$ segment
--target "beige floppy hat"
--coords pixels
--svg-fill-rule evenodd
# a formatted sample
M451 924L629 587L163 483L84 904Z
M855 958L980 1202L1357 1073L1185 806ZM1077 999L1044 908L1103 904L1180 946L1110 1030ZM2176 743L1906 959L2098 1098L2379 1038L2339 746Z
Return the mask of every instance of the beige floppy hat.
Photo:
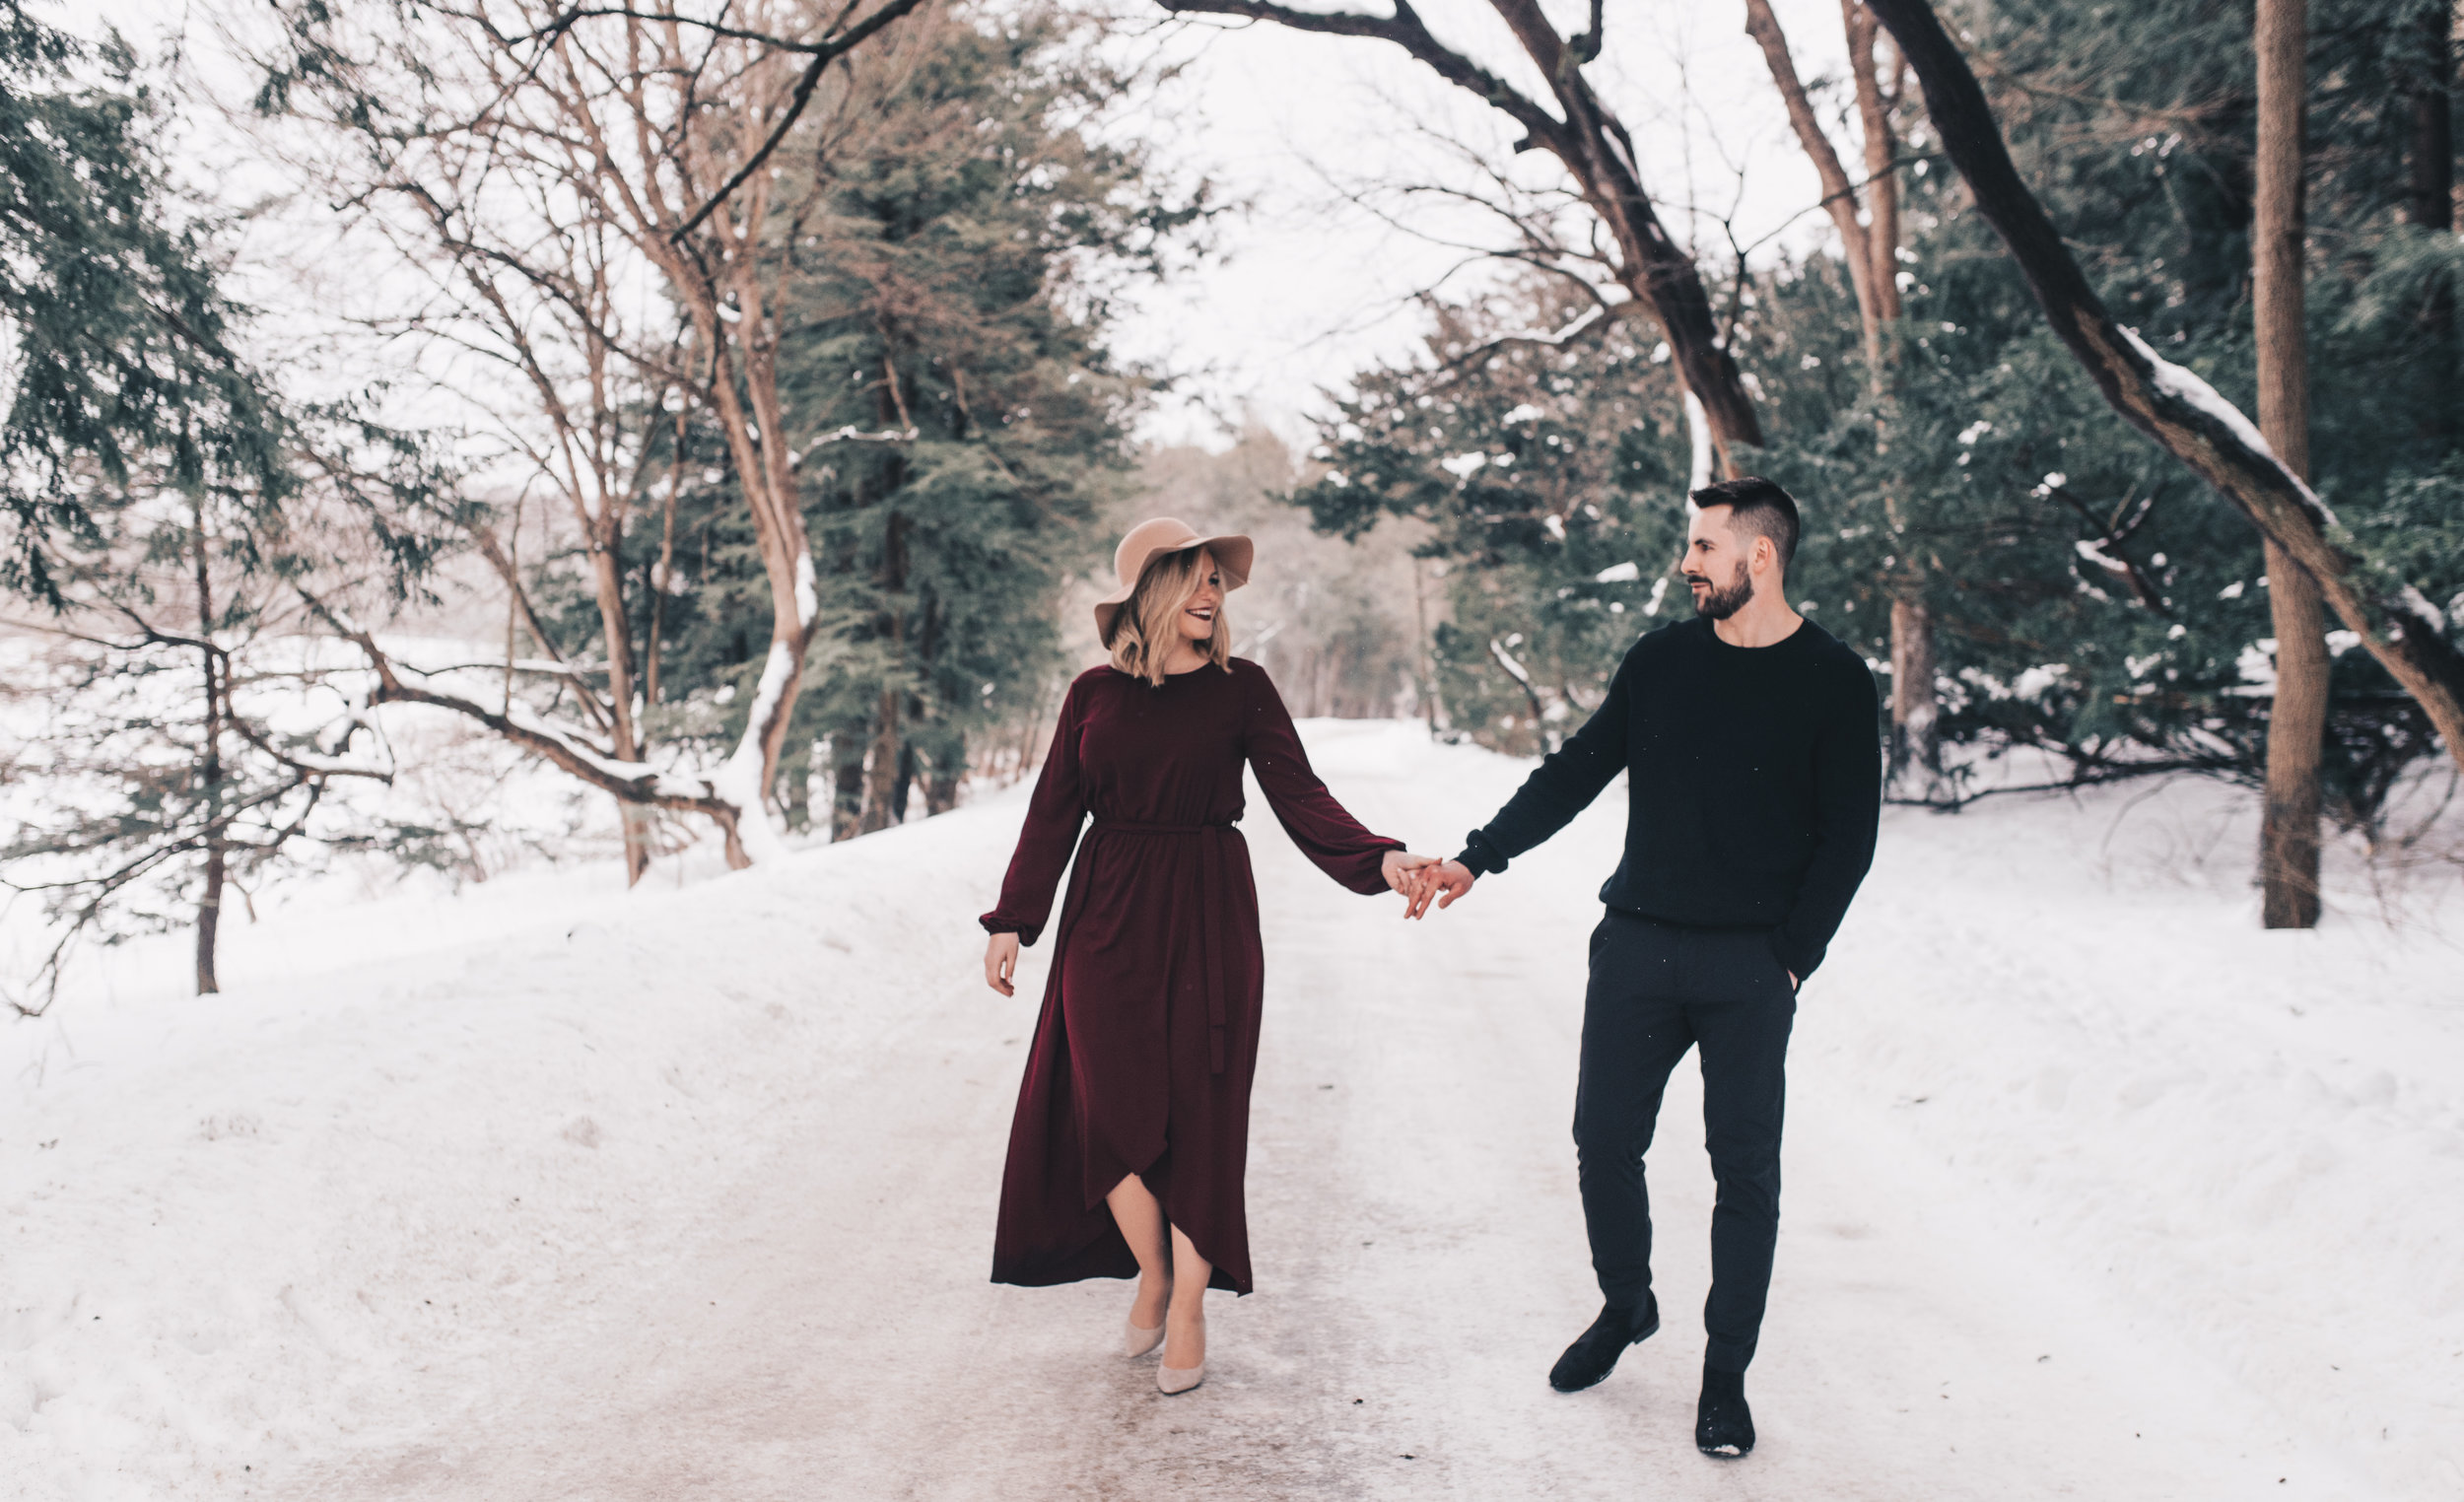
M1138 523L1126 534L1116 552L1115 567L1120 586L1095 604L1094 611L1100 642L1109 648L1114 625L1122 606L1129 600L1148 564L1161 555L1201 547L1210 548L1223 580L1222 588L1227 592L1246 583L1254 559L1254 543L1246 535L1228 534L1202 536L1179 518L1157 517Z

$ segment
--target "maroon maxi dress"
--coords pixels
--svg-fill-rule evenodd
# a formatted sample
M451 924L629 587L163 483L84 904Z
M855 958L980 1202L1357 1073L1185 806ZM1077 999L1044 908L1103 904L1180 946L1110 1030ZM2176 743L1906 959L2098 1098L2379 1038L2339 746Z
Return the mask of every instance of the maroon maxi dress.
M1214 1270L1211 1285L1247 1294L1253 1287L1243 1195L1249 1102L1259 1038L1263 975L1258 904L1245 842L1234 825L1244 809L1242 767L1246 760L1288 835L1329 875L1359 893L1383 892L1382 855L1402 844L1368 833L1345 812L1311 770L1287 712L1263 667L1240 658L1170 677L1159 687L1106 665L1084 673L1069 688L998 904L981 922L1032 944L1045 925L1062 868L1077 854L1010 1138L994 1246L993 1281L1040 1286L1139 1270L1104 1199L1126 1175L1137 1174Z

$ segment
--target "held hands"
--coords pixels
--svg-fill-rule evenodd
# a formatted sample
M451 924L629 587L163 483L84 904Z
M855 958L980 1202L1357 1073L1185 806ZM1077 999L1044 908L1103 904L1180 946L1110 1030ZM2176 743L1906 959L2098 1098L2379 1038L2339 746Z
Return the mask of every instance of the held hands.
M1456 860L1444 860L1390 851L1385 857L1384 873L1391 888L1407 898L1406 920L1421 918L1433 904L1441 910L1469 892L1477 876Z
M1441 909L1469 891L1475 877L1458 862L1389 850L1382 859L1382 875L1391 889L1406 899L1405 919L1419 919L1433 903ZM1013 983L1020 952L1019 936L1014 931L990 935L985 955L985 977L988 987L1006 997L1016 994Z
M1424 913L1434 893L1424 874L1440 862L1434 857L1389 850L1383 856L1382 873L1390 889L1406 898L1405 920L1416 919Z
M1458 860L1447 859L1431 867L1423 873L1432 893L1436 895L1436 906L1442 910L1456 900L1469 894L1477 878L1476 874Z

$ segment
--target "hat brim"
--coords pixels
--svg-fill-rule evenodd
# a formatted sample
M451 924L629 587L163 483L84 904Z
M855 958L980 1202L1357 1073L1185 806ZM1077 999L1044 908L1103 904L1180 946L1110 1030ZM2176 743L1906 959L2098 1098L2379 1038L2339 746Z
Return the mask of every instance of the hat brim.
M1161 558L1204 547L1213 551L1226 593L1247 583L1256 557L1254 540L1243 534L1220 534L1199 538L1152 552L1140 566L1138 580ZM1132 580L1100 599L1094 606L1099 642L1108 648L1120 610L1135 591L1137 580Z

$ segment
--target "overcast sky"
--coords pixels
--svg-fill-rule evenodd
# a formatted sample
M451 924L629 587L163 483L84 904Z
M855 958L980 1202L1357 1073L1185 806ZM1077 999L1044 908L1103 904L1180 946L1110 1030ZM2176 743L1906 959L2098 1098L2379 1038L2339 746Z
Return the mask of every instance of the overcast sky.
M1163 442L1219 442L1218 416L1249 411L1295 437L1306 415L1366 363L1406 356L1423 325L1412 295L1441 283L1467 290L1494 269L1462 247L1498 242L1497 229L1465 212L1382 203L1397 223L1346 199L1364 184L1464 181L1436 139L1469 141L1502 162L1514 132L1503 117L1384 41L1294 33L1281 27L1175 23L1129 0L1112 0L1142 27L1122 43L1141 56L1187 64L1181 75L1111 128L1145 141L1179 173L1213 179L1222 197L1248 206L1218 224L1218 256L1168 286L1140 291L1117 334L1122 353L1192 374L1150 418L1147 437ZM1726 216L1743 243L1808 244L1826 237L1814 175L1794 143L1757 48L1744 34L1742 0L1667 0L1610 7L1607 51L1586 71L1635 135L1651 190L1672 232L1727 258ZM52 16L82 30L115 24L148 53L183 32L193 63L210 77L218 70L204 17L216 0L105 0ZM1546 95L1482 0L1429 0L1421 11L1436 35L1539 97ZM1836 0L1774 0L1805 78L1838 77L1845 57ZM200 186L236 192L260 174L233 169L225 136L201 120L192 135L186 174ZM1517 165L1527 179L1545 175L1549 164L1537 153ZM1581 8L1558 4L1562 32L1581 25Z
M1148 295L1123 334L1128 351L1203 370L1191 399L1167 404L1152 423L1156 438L1201 437L1213 411L1249 405L1282 428L1367 361L1405 355L1424 325L1410 298L1451 275L1459 288L1490 269L1429 237L1496 236L1468 216L1418 213L1401 229L1345 202L1344 187L1363 181L1432 181L1447 169L1425 143L1424 127L1504 150L1516 133L1501 116L1386 42L1295 33L1275 26L1208 28L1185 25L1162 44L1192 61L1188 73L1164 95L1145 128L1180 163L1198 163L1255 208L1223 235L1224 257L1179 284ZM1673 3L1611 7L1608 50L1588 72L1635 136L1651 190L1671 231L1728 254L1719 217L1729 217L1745 244L1780 230L1770 249L1827 237L1815 176L1791 137L1759 50L1744 33L1742 2ZM1540 95L1503 26L1479 0L1433 0L1422 12L1439 37ZM1840 74L1846 57L1836 0L1776 0L1804 77ZM1563 6L1565 27L1579 26L1579 11Z

